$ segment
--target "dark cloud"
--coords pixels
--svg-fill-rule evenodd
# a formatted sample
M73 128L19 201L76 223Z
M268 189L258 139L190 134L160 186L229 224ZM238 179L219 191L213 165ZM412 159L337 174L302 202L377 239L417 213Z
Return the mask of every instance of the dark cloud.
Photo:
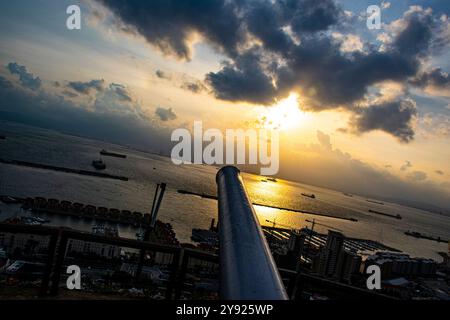
M15 63L8 63L7 67L10 73L14 75L19 75L19 80L22 85L32 90L38 90L41 86L41 79L38 77L34 77L34 75L33 74L28 72L25 66L22 66L14 62Z
M110 83L109 89L113 91L115 93L119 100L129 102L133 101L132 100L132 98L130 94L124 85L113 83L111 85Z
M364 98L369 86L387 80L402 80L415 74L417 66L397 53L390 53L374 51L365 54L357 52L349 56L342 53L339 48L341 44L326 37L320 37L304 40L301 46L295 47L288 58L288 64L277 69L277 79L278 93L284 95L300 87L303 91L305 96L311 99L308 105L310 110L317 111L343 106L349 107L355 102Z
M412 84L419 87L426 87L430 86L438 88L450 88L450 77L448 73L443 72L441 68L435 68L431 70L423 72L409 82Z
M174 120L178 117L176 115L173 111L172 108L167 108L158 107L155 112L155 113L159 118L161 121L165 121Z
M253 49L244 52L238 57L234 57L232 61L225 64L222 70L216 73L209 73L207 76L216 97L224 100L271 104L275 99L287 96L289 92L301 90L303 97L309 101L303 106L313 111L317 111L339 107L344 107L352 110L355 103L365 98L370 86L386 81L403 82L416 74L420 66L420 57L427 52L430 46L429 32L423 31L414 38L415 44L413 49L406 48L408 42L413 40L409 38L408 33L418 29L431 30L433 22L424 12L418 12L413 18L408 15L403 22L405 26L403 30L399 32L391 45L384 52L372 47L365 52L344 53L340 49L343 40L334 39L323 33L316 33L312 35L302 37L300 44L295 44L291 41L283 41L281 36L273 36L279 33L280 29L275 29L269 34L278 40L270 40L280 45L270 45L268 40L264 42L267 46L258 50L256 61L249 67L244 63L239 63L243 55L254 54ZM257 83L252 90L247 90L247 86L243 86L240 93L235 84L240 80L250 84ZM283 47L282 52L276 52L279 58L273 58L274 47ZM269 20L268 29L264 33L269 33L272 24Z
M321 1L313 0L305 0L295 1L289 0L283 2L286 4L287 14L294 9L291 26L294 32L301 34L305 32L315 32L325 30L337 23L342 11L332 0L325 0Z
M285 19L284 9L281 2L277 8L272 3L265 1L251 1L245 13L245 20L247 24L247 29L256 37L263 42L266 47L278 52L281 52L288 49L292 45L292 41L288 35L281 28L284 23L281 21Z
M83 82L77 81L69 82L67 86L68 87L72 89L81 94L88 95L93 91L95 92L99 92L104 90L104 82L106 82L102 79L98 80L92 80L87 82Z
M190 59L191 54L189 46L189 39L193 32L197 32L210 42L225 52L232 54L236 53L237 44L242 41L243 33L239 19L236 12L238 6L232 2L224 0L186 0L182 1L162 0L143 1L137 0L126 1L116 0L98 0L114 12L123 23L130 26L150 43L156 46L167 54L172 54L183 59Z
M243 55L236 58L233 63L228 62L224 63L222 70L216 73L210 72L206 77L206 81L213 87L215 96L219 99L233 101L246 101L259 104L269 104L274 101L276 88L273 85L271 77L266 74L261 65L261 56L257 49L253 49L248 51Z
M423 10L413 11L409 10L405 15L405 20L406 26L399 35L398 35L393 43L393 47L403 54L409 56L415 57L417 55L423 55L427 53L431 47L431 45L433 34L434 21L432 16Z
M285 97L292 91L301 93L304 108L313 111L340 108L356 113L358 131L382 130L397 137L400 141L407 142L413 140L414 132L409 121L416 113L410 108L399 107L408 103L397 102L389 105L369 107L364 113L357 106L363 102L367 103L369 89L385 81L391 81L406 84L416 77L426 58L432 53L432 49L443 42L438 20L432 13L417 6L411 8L394 24L387 27L392 29L392 41L384 43L382 50L374 45L364 45L364 51L345 52L341 49L346 37L332 37L334 31L343 32L348 26L348 19L342 8L333 0L240 0L236 1L220 0L192 0L174 1L160 0L146 1L96 0L111 10L128 31L141 35L150 43L165 52L182 59L191 59L190 42L192 34L197 33L217 51L225 55L226 59L220 71L207 73L205 79L215 97L224 100L269 105ZM164 73L158 70L157 77L165 77ZM377 117L376 123L370 120ZM382 119L384 113L388 118Z
M405 100L401 101L394 101L386 102L359 109L358 114L353 121L352 125L360 133L375 130L380 130L388 133L396 137L401 142L410 142L414 137L414 131L412 127L412 122L416 116L417 112L415 105L411 100Z

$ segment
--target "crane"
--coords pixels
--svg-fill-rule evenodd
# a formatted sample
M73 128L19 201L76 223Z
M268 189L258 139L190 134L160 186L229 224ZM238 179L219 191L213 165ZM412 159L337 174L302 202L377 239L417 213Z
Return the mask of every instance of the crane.
M293 229L292 226L285 225L280 223L276 223L276 219L272 221L273 220L267 220L266 218L266 222L272 223L272 226L274 229L276 225L288 228L289 229Z
M314 225L318 225L326 227L330 229L342 232L342 230L338 228L333 227L328 225L317 222L316 223L316 219L310 220L306 219L305 221L313 224Z

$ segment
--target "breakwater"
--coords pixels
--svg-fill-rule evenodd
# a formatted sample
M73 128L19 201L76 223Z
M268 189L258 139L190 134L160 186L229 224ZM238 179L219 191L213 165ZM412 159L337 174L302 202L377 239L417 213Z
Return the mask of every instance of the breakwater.
M254 202L251 203L254 205L261 206L275 209L288 211L292 212L301 213L319 216L327 217L337 219L350 221L354 222L358 221L357 219L353 218L349 218L336 216L331 214L321 213L303 210L301 210L276 206L270 205ZM198 193L190 191L184 190L177 190L178 193L197 196L204 198L216 200L218 199L217 196L207 194L203 193Z
M64 167L38 163L29 162L17 160L9 160L0 158L0 163L20 166L24 166L33 168L49 170L61 172L90 176L126 181L130 180L127 177L116 175L101 172L87 171L89 170L76 169Z

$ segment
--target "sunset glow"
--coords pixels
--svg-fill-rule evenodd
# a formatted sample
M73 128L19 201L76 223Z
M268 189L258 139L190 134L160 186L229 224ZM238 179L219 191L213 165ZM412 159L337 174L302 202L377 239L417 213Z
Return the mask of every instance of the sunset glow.
M298 95L295 93L291 93L288 97L280 101L276 104L272 106L264 108L261 108L261 121L264 128L268 129L272 129L287 130L300 126L307 121L308 117L307 113L303 112L300 108L298 100Z

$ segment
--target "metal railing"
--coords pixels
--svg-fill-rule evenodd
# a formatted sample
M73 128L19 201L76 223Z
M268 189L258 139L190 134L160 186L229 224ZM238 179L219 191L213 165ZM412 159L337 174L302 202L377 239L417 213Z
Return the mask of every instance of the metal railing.
M256 300L288 300L286 291L253 207L245 189L240 172L236 167L226 166L219 170L216 177L216 181L218 189L219 225L220 251L219 259L220 267L220 295L222 299L241 300L251 299Z
M193 249L183 248L179 246L160 244L117 237L110 237L68 229L51 227L9 224L5 223L0 223L0 232L45 236L49 237L48 254L45 262L45 266L39 291L39 296L57 296L58 294L61 276L63 272L64 263L67 253L67 247L70 239L87 241L88 242L99 243L147 251L166 253L172 254L173 257L169 267L170 271L169 280L167 284L165 298L168 299L178 299L180 298L186 276L187 266L190 259L197 259L210 262L217 263L218 259L217 255L212 254ZM142 269L142 265L137 267ZM143 260L138 263L142 264Z

